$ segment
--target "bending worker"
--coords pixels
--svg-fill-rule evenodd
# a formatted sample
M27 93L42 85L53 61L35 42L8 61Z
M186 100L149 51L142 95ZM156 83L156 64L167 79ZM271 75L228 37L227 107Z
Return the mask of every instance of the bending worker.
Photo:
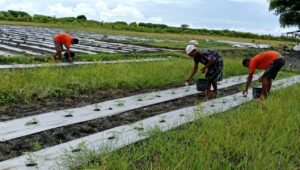
M186 48L186 54L191 57L194 61L194 66L192 72L189 77L186 81L189 84L193 77L196 73L197 72L199 63L202 63L204 66L201 70L202 73L206 73L206 79L208 79L208 84L206 92L205 90L205 95L209 97L211 97L211 86L213 86L214 90L213 98L217 96L217 81L221 81L222 79L223 64L223 60L221 56L216 51L210 50L200 51L194 46L196 45L188 45Z
M274 80L276 77L281 68L285 65L285 58L279 53L275 51L267 51L258 54L255 56L251 58L247 58L243 60L243 66L249 69L249 73L245 90L243 92L244 96L248 94L248 89L250 86L252 81L253 75L254 74L256 69L262 70L266 70L265 71L262 76L258 79L262 84L262 94L264 98L266 98L270 92L272 84L272 79Z
M74 38L70 35L63 33L59 34L54 37L55 50L56 48L56 53L53 57L54 60L62 59L62 56L63 46L65 46L68 57L69 62L72 62L73 58L71 52L70 53L70 48L72 44L78 44L79 42L80 41L76 38Z

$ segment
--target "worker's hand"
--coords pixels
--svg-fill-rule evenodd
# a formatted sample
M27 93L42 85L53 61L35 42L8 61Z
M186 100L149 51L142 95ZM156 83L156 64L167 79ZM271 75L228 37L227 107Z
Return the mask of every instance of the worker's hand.
M71 63L73 62L73 59L72 58L68 58L68 62Z
M243 95L246 96L248 95L248 89L244 89L246 90L243 90Z
M186 81L184 82L186 86L190 84L191 82L191 80L190 79L186 79L188 80L184 80Z
M201 73L205 73L206 71L206 67L204 67L201 69Z
M261 82L262 82L262 77L259 77L258 81Z

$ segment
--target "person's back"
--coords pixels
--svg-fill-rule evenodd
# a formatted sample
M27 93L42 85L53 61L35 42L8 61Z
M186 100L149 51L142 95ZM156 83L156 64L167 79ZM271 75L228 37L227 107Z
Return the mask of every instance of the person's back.
M242 63L244 67L248 68L249 69L249 73L245 90L243 92L244 96L248 94L248 88L250 87L255 70L258 69L265 70L265 71L262 76L258 79L262 84L262 94L265 99L270 92L270 91L272 84L272 79L273 81L276 77L281 68L285 65L285 58L279 53L275 51L267 51L261 53L257 55L252 58L245 58Z
M54 37L54 40L59 43L59 44L64 45L67 47L70 47L71 46L73 37L70 35L63 33L61 34L59 34Z
M259 54L250 59L249 69L251 73L255 72L256 69L264 70L268 68L273 61L281 54L275 51L267 51Z
M73 58L70 51L70 48L72 44L78 44L79 40L76 38L74 38L70 35L63 33L57 35L53 38L54 40L54 46L55 44L56 53L53 57L54 60L61 59L62 59L61 54L64 49L63 48L63 44L66 48L66 50L69 60L69 62L72 62L73 60Z

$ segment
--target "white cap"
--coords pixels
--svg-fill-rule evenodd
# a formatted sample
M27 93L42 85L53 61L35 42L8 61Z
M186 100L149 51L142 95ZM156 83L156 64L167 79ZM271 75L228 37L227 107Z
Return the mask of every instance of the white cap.
M193 45L198 45L199 44L197 40L192 40L188 42L190 43L188 44Z
M196 45L187 45L186 50L186 54L189 54L193 51L198 49L194 46Z

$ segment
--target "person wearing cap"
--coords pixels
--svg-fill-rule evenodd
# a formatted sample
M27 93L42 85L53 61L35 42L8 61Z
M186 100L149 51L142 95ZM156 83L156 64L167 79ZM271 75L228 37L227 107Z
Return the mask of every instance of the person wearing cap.
M206 73L205 78L208 79L208 84L206 92L205 90L205 95L209 97L211 97L211 86L213 86L214 90L213 98L217 96L217 81L221 81L222 79L223 65L223 60L219 53L213 50L207 50L201 51L197 50L196 46L191 44L186 47L186 54L191 57L194 61L194 66L190 75L186 80L186 84L189 84L192 79L196 73L198 69L199 63L202 63L204 66L201 70L202 73Z
M281 68L285 65L285 58L279 53L275 51L267 51L258 54L251 58L245 58L242 63L244 67L248 68L249 70L249 75L248 75L246 87L243 93L246 96L248 93L248 89L250 86L252 82L253 76L255 72L256 69L262 70L266 70L265 71L262 76L258 79L262 84L262 97L266 98L268 95L271 89L272 83L272 79L274 80L276 77Z
M62 59L62 56L63 46L65 46L68 57L69 62L72 62L73 58L71 52L70 53L70 48L72 44L78 44L79 40L77 38L73 38L71 35L63 33L59 34L54 37L55 50L56 48L56 53L53 57L54 60Z

